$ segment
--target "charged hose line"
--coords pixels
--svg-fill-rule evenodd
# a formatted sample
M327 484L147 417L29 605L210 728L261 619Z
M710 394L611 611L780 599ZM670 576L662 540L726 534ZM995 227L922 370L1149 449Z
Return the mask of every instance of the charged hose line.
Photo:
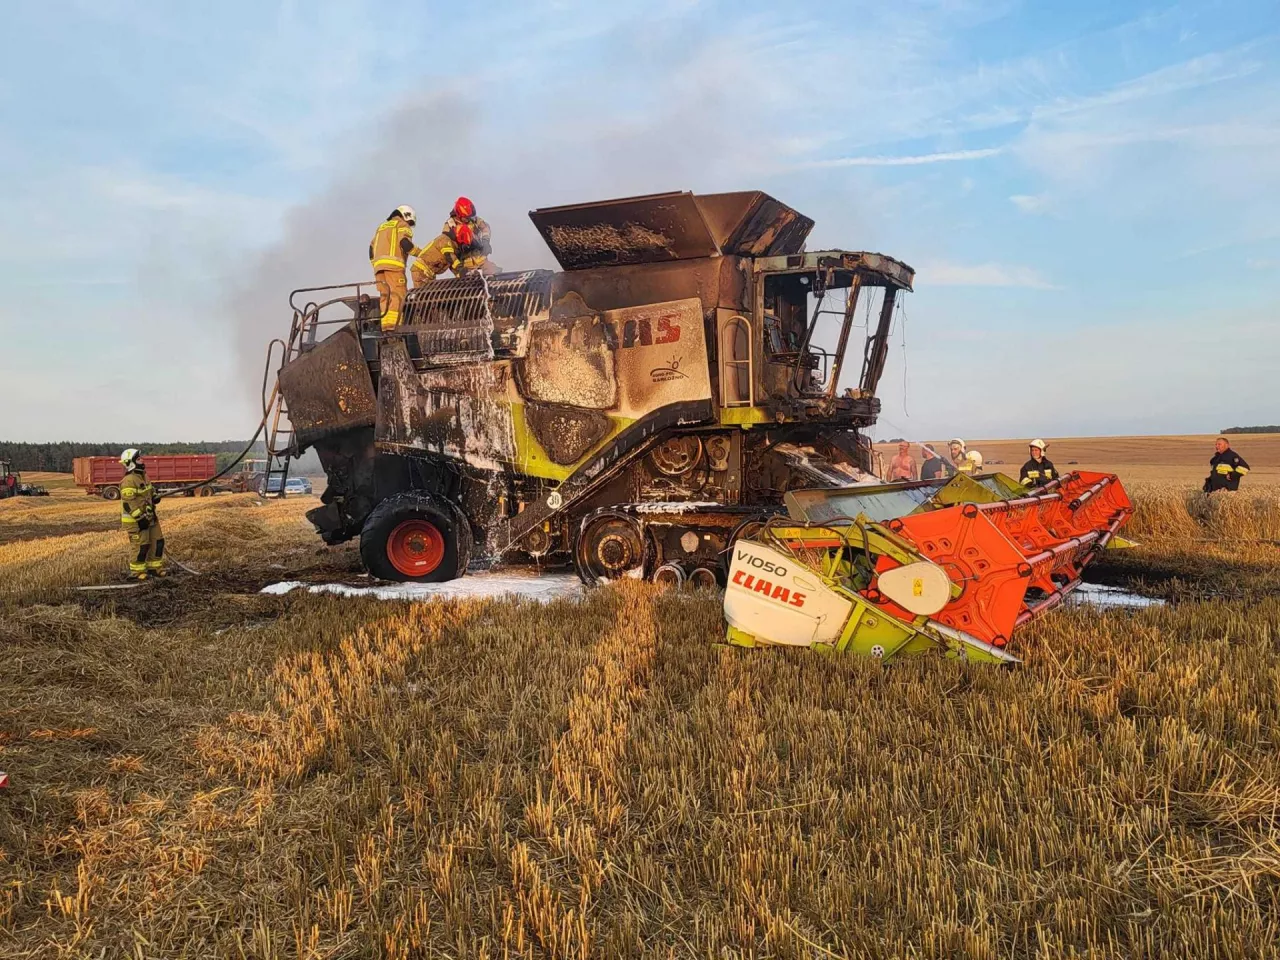
M248 455L256 444L266 425L266 417L264 416L246 447L227 466L210 478L188 485L171 489L156 497L157 501L166 497L182 494L210 484L226 475Z
M270 415L270 409L279 389L278 380L269 400L267 386L270 375L272 348L277 341L284 347L287 358L288 346L278 339L272 341L268 348L267 357L265 361L261 393L263 416L251 439L243 450L222 470L206 480L167 491L164 496L183 494L208 485L226 475L250 453L265 428ZM268 458L273 455L273 450L267 449ZM157 501L164 498L157 495Z

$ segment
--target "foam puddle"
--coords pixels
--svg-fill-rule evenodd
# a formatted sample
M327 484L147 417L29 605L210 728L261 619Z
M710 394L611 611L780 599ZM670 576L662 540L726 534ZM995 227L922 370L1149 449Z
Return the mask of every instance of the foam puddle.
M513 597L545 602L557 599L580 597L585 587L576 574L550 573L488 572L475 572L445 583L379 583L368 587L340 583L310 584L298 581L286 581L265 586L260 592L264 594L281 595L300 589L315 594L327 593L347 597L372 597L384 600L409 600L427 602L439 599L465 599L503 597Z
M1163 599L1146 597L1118 587L1099 584L1082 583L1067 597L1066 604L1075 606L1086 605L1104 609L1115 608L1126 608L1135 609L1156 606L1164 606L1167 602Z

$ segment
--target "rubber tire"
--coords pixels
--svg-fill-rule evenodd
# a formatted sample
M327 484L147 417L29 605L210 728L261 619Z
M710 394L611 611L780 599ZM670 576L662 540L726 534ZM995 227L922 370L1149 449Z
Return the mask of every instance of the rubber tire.
M365 520L360 539L361 559L370 574L379 579L392 582L438 583L452 580L464 574L470 557L471 538L470 527L460 509L449 501L419 493L403 493L387 499L378 504ZM418 577L409 577L398 571L387 556L387 541L393 531L402 523L412 519L426 520L441 533L444 543L444 556L439 565L431 572Z
M108 486L103 488L101 494L103 499L111 501L118 501L121 497L120 489L115 486Z

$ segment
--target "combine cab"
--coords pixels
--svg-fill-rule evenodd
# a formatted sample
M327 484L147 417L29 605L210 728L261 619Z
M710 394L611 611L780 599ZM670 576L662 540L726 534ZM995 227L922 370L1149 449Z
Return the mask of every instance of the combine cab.
M279 372L267 475L287 475L288 458L314 446L329 479L322 505L307 515L327 543L358 537L369 572L387 580L440 581L463 575L472 561L570 561L588 584L627 576L708 585L726 583L733 542L745 533L770 531L759 550L818 550L796 523L829 524L844 545L829 545L823 584L866 600L866 573L847 579L852 529L873 531L859 549L865 564L930 552L905 545L911 533L866 525L863 506L838 518L795 513L802 502L818 513L842 510L842 494L859 485L929 506L918 516L892 515L908 528L948 512L931 509L963 491L879 486L876 456L865 433L880 413L875 391L883 371L895 307L914 282L912 268L882 253L803 249L813 221L762 192L707 195L674 193L538 210L529 215L563 269L437 280L409 293L398 329L382 332L373 283L294 292L294 320ZM839 390L855 328L866 329L855 386ZM736 638L777 639L749 631L742 621ZM777 527L788 506L791 526Z

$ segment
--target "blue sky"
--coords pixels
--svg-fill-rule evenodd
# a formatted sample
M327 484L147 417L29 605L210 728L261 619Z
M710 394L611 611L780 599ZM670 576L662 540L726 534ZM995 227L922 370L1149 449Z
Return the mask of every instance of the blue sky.
M764 4L668 0L457 5L345 3L108 4L67 1L7 9L0 103L0 380L20 399L0 413L0 436L9 440L242 438L253 428L265 342L287 331L291 288L364 278L367 238L388 208L409 201L429 228L459 192L472 196L495 228L495 258L506 268L553 265L524 214L536 206L671 189L765 189L817 219L810 246L883 250L919 270L884 380L884 434L935 437L1211 432L1228 425L1280 421L1280 9L1273 1L1148 5L947 2Z

